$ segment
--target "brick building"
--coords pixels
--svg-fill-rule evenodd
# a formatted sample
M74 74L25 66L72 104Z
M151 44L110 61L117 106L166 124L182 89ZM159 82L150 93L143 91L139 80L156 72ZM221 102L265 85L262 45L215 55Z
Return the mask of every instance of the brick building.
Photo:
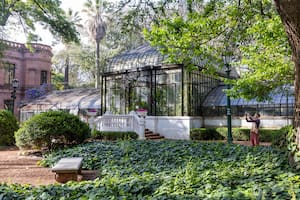
M26 90L32 88L36 88L45 83L50 84L51 78L51 59L53 55L49 46L35 43L28 48L23 44L14 42L6 41L0 41L6 45L3 55L0 59L0 109L10 109L14 108L14 114L18 117L18 109L20 102L24 99ZM15 102L12 97L12 93L14 89L12 86L12 80L16 78L19 82L19 86L15 91L16 100L15 98Z

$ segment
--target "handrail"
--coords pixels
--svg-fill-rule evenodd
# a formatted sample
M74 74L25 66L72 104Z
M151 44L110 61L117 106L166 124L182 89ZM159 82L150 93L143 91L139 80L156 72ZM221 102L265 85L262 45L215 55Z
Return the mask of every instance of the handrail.
M94 125L97 130L102 131L119 131L123 132L130 131L136 132L139 136L139 139L144 139L145 122L144 118L137 117L139 116L134 112L129 113L131 114L125 115L117 115L111 114L108 112L101 116L97 117L94 121Z

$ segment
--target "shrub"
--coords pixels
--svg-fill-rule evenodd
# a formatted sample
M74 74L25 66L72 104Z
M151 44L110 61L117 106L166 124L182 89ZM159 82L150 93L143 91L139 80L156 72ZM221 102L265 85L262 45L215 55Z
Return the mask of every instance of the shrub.
M279 130L277 132L275 137L273 138L272 143L272 147L274 147L282 149L287 149L289 142L287 139L288 134L292 127L292 125L288 125L288 126L283 127Z
M122 132L104 131L99 131L94 129L92 132L92 137L96 139L106 140L110 140L127 139L136 139L138 138L138 134L134 132Z
M261 138L259 138L261 142L272 142L276 139L275 138L279 137L280 133L280 130L278 129L260 129L260 135L259 137Z
M16 142L17 146L23 149L41 148L45 147L49 149L54 146L58 143L66 145L73 144L78 144L82 142L90 136L90 129L88 125L84 122L79 119L79 117L66 112L60 111L49 111L34 116L24 123L22 127L15 133Z
M15 143L14 136L14 132L18 130L18 123L15 117L10 111L4 110L0 110L0 145L12 145Z
M193 140L223 140L225 137L220 134L215 128L196 128L191 130L190 137Z
M238 141L245 141L249 140L249 129L236 128L232 128L232 134L233 140ZM228 135L228 131L226 127L220 127L216 128L216 131L226 139L227 139Z
M227 127L219 127L217 128L196 128L191 130L190 134L190 138L193 140L222 140L227 139L228 135L228 132ZM248 141L250 137L250 129L240 128L232 128L232 134L233 140L238 141ZM260 129L260 141L263 142L271 142L280 135L279 130L269 129Z

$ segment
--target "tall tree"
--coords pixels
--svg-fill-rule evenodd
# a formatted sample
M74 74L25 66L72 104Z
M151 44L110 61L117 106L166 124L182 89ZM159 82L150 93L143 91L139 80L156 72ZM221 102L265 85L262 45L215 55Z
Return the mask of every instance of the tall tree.
M96 72L95 65L95 53L94 46L89 46L73 44L69 44L63 49L55 53L52 60L55 73L64 73L66 66L66 60L68 60L69 70L69 83L71 87L81 87L84 85L91 85L95 83L95 76Z
M178 60L182 62L191 63L194 56L198 56L207 61L205 68L211 69L221 56L221 47L228 45L233 45L235 56L238 65L247 67L241 70L241 77L233 82L233 89L228 93L233 96L242 96L246 98L257 98L261 100L268 99L268 94L280 86L288 84L294 81L295 91L295 114L296 142L300 147L300 17L299 13L300 7L300 2L296 0L241 0L235 1L231 0L209 1L187 1L189 9L188 15L184 17L175 13L173 17L166 20L162 20L157 24L152 27L150 31L146 31L146 36L152 43L160 48L162 52L169 54L171 59ZM192 5L196 3L202 4L202 9L195 11ZM230 33L231 37L227 38L225 33ZM277 13L273 11L277 9Z
M280 16L288 36L292 52L292 59L295 66L294 70L295 74L294 80L295 92L295 117L296 137L296 141L299 147L300 145L300 17L299 13L300 9L300 2L296 0L274 0L277 10Z
M142 32L144 28L150 28L152 23L157 21L165 16L169 16L176 12L186 12L181 8L185 5L185 0L180 0L175 2L174 0L157 0L153 1L137 0L128 0L124 1L120 1L116 4L112 4L108 10L111 14L110 15L110 22L108 28L107 40L107 44L114 48L119 48L120 51L129 50L141 45L145 43L146 41Z
M234 57L235 63L231 63L235 68L239 74L240 78L230 82L233 86L232 90L227 92L232 96L240 96L248 99L257 98L260 100L265 100L269 98L269 94L281 85L285 85L291 82L293 73L291 69L292 66L288 56L290 52L288 50L289 46L287 38L274 7L271 1L226 0L214 1L199 1L195 0L186 2L186 12L176 13L172 16L166 18L153 25L150 31L146 31L146 36L154 45L158 46L163 53L167 53L171 62L182 63L192 67L195 62L195 58L199 58L206 62L203 67L203 71L211 74L216 75L216 71L224 71L224 66L221 55L231 53Z
M73 10L69 9L67 12L67 17L68 21L73 23L77 29L81 29L82 28L82 24L80 23L82 19L81 18L78 12L73 12ZM65 61L65 65L64 82L64 88L67 89L69 88L69 80L70 62L70 55L68 54L66 54ZM70 49L70 43L66 43L65 45L67 49Z
M93 39L95 40L96 44L96 80L95 87L98 88L101 86L101 73L102 69L100 69L100 43L101 41L104 37L106 33L106 25L103 19L103 1L101 0L96 0L94 1L90 0L86 0L88 1L84 4L85 8L83 10L89 17L88 25L89 31Z

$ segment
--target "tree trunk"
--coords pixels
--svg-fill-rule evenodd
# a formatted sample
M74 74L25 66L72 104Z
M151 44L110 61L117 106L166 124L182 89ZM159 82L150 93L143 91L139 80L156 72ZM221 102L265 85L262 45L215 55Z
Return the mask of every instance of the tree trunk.
M69 56L67 56L66 61L65 65L66 64L65 68L64 79L64 89L69 89L69 67L70 63Z
M277 10L285 27L286 32L288 36L290 44L292 51L292 57L295 64L295 80L294 84L295 88L295 106L294 125L296 129L296 142L300 148L300 0L274 0Z
M101 83L100 82L100 78L101 80L100 75L100 41L96 41L96 77L95 88L100 88Z

